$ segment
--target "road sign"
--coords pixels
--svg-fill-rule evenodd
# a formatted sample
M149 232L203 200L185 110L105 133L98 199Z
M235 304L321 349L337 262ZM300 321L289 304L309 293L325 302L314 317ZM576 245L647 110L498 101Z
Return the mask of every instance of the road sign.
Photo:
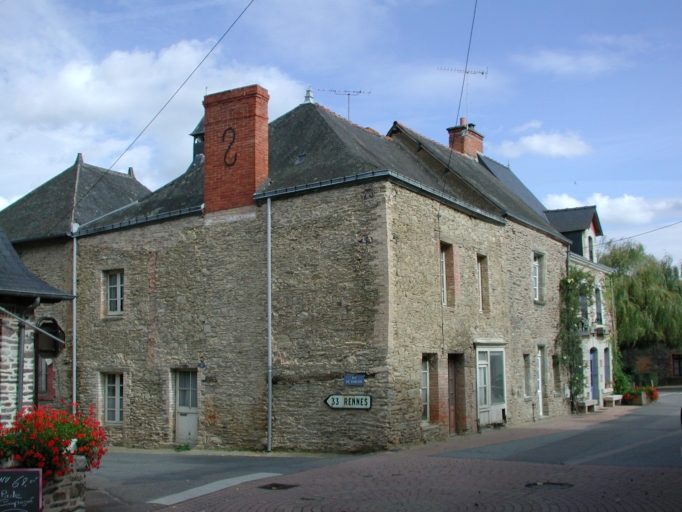
M369 410L371 407L371 395L346 395L334 394L329 396L325 399L325 403L332 409L356 409Z

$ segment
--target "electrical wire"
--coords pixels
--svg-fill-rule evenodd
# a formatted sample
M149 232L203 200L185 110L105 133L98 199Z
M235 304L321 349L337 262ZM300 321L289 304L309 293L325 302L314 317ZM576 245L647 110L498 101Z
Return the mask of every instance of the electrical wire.
M475 4L472 19L464 70L462 83L458 105L456 120L460 119L459 118L468 66L469 59L473 35L478 0L475 0ZM445 353L444 320L444 305L441 299L441 327L442 345L441 352ZM437 226L439 234L441 230L440 219L441 202L439 202L437 212ZM453 150L451 146L445 171L446 174L449 169ZM441 192L441 196L444 194L446 183L444 175L443 178L443 186ZM445 280L441 279L441 286L445 286ZM447 290L443 290L442 292L447 298ZM443 247L438 247L441 252Z
M621 238L617 240L611 240L599 243L597 246L601 246L623 241L641 236L668 228L682 223L682 220L681 220L665 226L664 226L648 231L634 235L626 237Z
M58 220L49 230L47 234L51 234L53 229L67 217L80 203L102 180L132 147L146 131L165 109L207 59L256 0L251 0L208 52L187 77L160 109L121 154L100 177L67 212L67 213Z

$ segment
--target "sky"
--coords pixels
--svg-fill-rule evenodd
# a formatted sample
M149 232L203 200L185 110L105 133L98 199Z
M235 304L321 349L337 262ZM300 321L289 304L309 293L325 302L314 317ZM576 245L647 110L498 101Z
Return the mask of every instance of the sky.
M255 0L231 31L143 135L112 168L121 172L132 166L138 179L153 191L184 172L191 161L192 141L188 135L202 116L204 94L257 83L270 90L269 116L272 121L303 102L306 88L312 87L316 101L342 115L347 115L347 98L328 89L364 91L351 99L350 120L385 134L396 120L446 145L448 127L458 124L458 111L485 136L484 151L489 156L509 166L548 209L596 204L606 237L615 240L657 230L634 239L659 258L669 254L676 265L682 261L682 224L657 229L682 220L682 93L682 3L672 1L594 0L548 1L479 0L476 12L468 67L472 72L459 105L464 74L454 71L465 66L475 0ZM71 166L80 152L88 163L109 169L208 52L251 0L0 0L0 209Z

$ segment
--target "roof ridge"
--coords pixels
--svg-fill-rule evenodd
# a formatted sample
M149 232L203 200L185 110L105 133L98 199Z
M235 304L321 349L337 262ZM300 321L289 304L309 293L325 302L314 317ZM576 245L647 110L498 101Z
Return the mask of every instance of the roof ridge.
M386 136L382 135L374 129L370 127L363 127L344 117L335 112L328 108L316 102L314 105L324 111L351 125L359 129L371 134L379 137L386 140L390 140L390 138Z
M596 209L598 205L586 205L584 206L567 208L553 209L548 209L544 211L546 212L556 212L563 211L576 210L592 208Z
M466 154L453 149L433 139L432 139L409 127L403 123L395 120L395 124L396 124L410 131L439 146L443 148L447 151L451 151L452 153L466 157L469 157Z

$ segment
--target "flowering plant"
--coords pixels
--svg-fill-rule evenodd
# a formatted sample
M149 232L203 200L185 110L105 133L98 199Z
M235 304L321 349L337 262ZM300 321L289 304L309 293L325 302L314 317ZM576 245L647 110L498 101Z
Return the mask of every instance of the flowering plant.
M44 479L53 475L62 476L70 472L74 454L85 456L86 462L86 470L99 467L101 458L106 452L106 436L104 430L94 416L94 410L91 406L88 416L79 412L73 415L66 411L54 409L50 407L39 406L34 409L23 409L10 428L0 427L0 459L12 459L21 467L42 469ZM76 446L70 450L72 440L76 440Z
M659 397L659 392L655 387L651 386L645 386L637 387L629 389L623 396L623 400L630 402L635 398L635 396L643 392L646 393L651 402L657 401Z

